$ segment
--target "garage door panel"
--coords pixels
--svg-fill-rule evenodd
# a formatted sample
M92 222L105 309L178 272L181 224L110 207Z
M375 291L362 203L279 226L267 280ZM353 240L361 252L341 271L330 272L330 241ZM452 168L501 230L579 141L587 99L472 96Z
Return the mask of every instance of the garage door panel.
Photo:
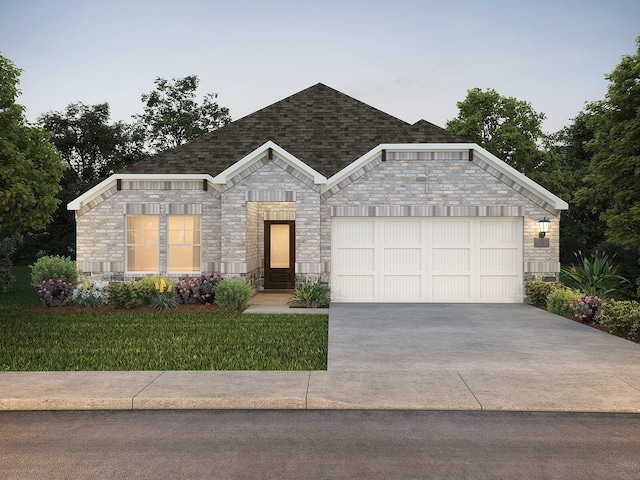
M471 235L470 221L433 221L432 228L432 241L434 245L445 245L466 244L470 243Z
M338 271L351 272L357 271L362 272L373 272L375 268L375 250L372 248L341 248L337 250L336 267Z
M338 301L394 302L522 302L523 286L523 219L519 217L467 217L357 218L340 217L332 219L332 298Z
M372 275L342 275L337 278L336 284L332 289L332 298L334 294L339 299L351 301L361 301L365 300L370 301L375 301L375 277Z
M517 271L521 262L518 255L518 250L515 248L508 249L506 248L492 249L480 248L480 268L481 272L510 272Z
M394 272L412 272L421 271L421 264L422 250L413 248L384 248L384 268L385 272L393 271Z
M480 297L486 301L501 301L514 298L518 291L519 277L512 275L493 275L489 276L483 275L480 278Z
M469 275L434 275L432 280L433 300L437 301L466 300L471 297L471 280Z
M399 300L419 300L422 296L422 277L419 275L384 275L384 290L383 294L385 299L390 301Z
M452 249L442 248L434 248L432 251L432 270L435 272L466 272L470 270L471 266L471 257L470 250L467 248Z

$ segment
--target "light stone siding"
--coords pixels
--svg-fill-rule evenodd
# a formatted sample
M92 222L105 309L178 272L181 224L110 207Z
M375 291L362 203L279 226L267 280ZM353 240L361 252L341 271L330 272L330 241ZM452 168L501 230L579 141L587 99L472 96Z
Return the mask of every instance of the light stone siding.
M201 214L201 269L203 273L215 271L211 268L220 258L220 245L218 233L221 229L220 214L220 194L214 188L204 191L200 182L200 190L191 188L179 189L185 182L177 182L173 185L166 185L172 182L122 182L134 184L142 190L136 190L133 185L128 185L120 191L114 191L99 202L93 201L89 208L85 207L76 213L77 245L77 261L80 272L106 280L118 280L140 276L126 273L125 242L126 213L135 214L160 214L160 273L166 273L167 258L166 239L166 215L171 214Z
M160 213L161 236L166 236L166 214L201 213L202 272L217 272L227 276L245 276L259 289L262 285L264 254L264 220L296 220L296 273L298 278L330 281L331 259L331 216L519 216L524 218L523 272L526 278L555 278L559 270L559 212L534 194L503 175L477 157L470 161L468 149L457 152L386 152L386 160L378 157L321 195L320 186L274 154L270 160L266 155L231 179L220 191L210 186L206 191L202 182L138 181L122 181L120 191L114 186L77 211L77 260L81 272L112 279L125 278L125 212ZM538 237L538 221L544 217L552 220L548 248L534 248L534 239ZM166 267L166 248L161 248L160 258L161 274Z
M328 280L330 276L331 234L331 215L352 216L496 216L524 216L523 270L526 278L555 277L559 271L559 212L530 192L523 190L519 185L509 186L497 171L487 171L487 165L478 165L478 159L469 162L469 154L466 150L458 152L387 152L385 162L380 157L342 182L341 186L323 194L321 225L321 259L324 268L323 277ZM544 217L551 219L550 248L534 248L534 239L538 237L538 221Z

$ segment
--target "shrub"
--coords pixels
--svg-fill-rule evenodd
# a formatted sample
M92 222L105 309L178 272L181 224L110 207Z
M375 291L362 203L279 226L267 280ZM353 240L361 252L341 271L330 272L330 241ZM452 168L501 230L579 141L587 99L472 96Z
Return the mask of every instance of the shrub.
M574 318L579 321L585 323L592 323L590 324L600 323L602 310L605 302L600 298L596 296L583 296L570 305Z
M566 287L560 287L551 292L547 298L547 307L549 312L561 315L571 315L572 313L571 305L575 303L577 299L581 298L583 295L582 291Z
M176 281L174 285L178 302L183 304L196 303L207 305L213 304L215 300L215 292L217 287L223 279L219 274L213 273L200 276L196 278L192 278Z
M151 298L150 305L159 310L164 310L177 307L177 302L173 290L173 285L167 282L164 278L160 277L160 279L155 282L155 295Z
M149 275L135 282L134 286L138 300L141 304L150 305L157 292L157 283L161 281L167 285L171 283L167 278L157 275Z
M54 279L61 279L73 284L77 282L77 270L76 263L68 257L57 256L44 256L38 259L31 267L32 286L39 285L42 281Z
M118 283L110 284L107 288L109 304L116 308L133 308L139 304L137 293L137 289L132 281L125 283Z
M222 308L230 310L242 310L246 309L254 292L252 287L244 280L240 278L224 278L217 287L215 298L216 304Z
M566 285L570 287L579 289L588 295L603 298L608 298L614 295L624 293L625 289L629 283L627 279L617 274L617 266L612 265L612 260L605 252L592 254L590 259L583 257L581 252L574 253L579 264L562 268L560 276L562 282Z
M73 284L63 279L59 279L55 280L51 279L49 280L44 280L35 287L39 294L41 302L48 307L61 306L65 305L70 301L71 301L73 289Z
M77 304L84 307L97 307L107 303L107 293L106 288L91 281L88 277L84 276L81 283L77 285L72 294L72 301Z
M546 306L547 298L550 293L556 289L561 288L561 284L557 281L553 283L546 283L542 281L529 281L525 283L525 293L533 305L540 306Z
M296 282L293 298L289 303L298 306L303 306L309 308L319 308L328 307L330 300L330 289L328 285L317 282Z
M635 301L622 301L610 300L603 309L601 323L610 328L611 332L617 335L628 336L640 336L640 304Z

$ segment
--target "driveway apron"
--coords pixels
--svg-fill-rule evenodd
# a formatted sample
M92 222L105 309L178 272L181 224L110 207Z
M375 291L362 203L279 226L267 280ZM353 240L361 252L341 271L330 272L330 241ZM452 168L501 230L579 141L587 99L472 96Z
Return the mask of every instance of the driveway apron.
M328 371L421 371L433 369L462 370L471 368L490 371L519 370L564 370L570 368L606 370L622 374L629 372L640 375L640 345L631 342L525 304L334 304L330 308L328 363Z

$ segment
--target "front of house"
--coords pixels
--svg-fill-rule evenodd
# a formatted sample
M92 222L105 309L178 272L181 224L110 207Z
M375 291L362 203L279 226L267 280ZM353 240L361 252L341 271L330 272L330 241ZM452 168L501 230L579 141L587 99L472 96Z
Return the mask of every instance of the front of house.
M119 172L68 204L76 212L78 265L81 272L104 279L129 279L157 273L181 279L211 272L246 277L257 289L291 289L296 280L310 279L330 282L333 302L522 302L524 279L556 277L559 270L559 218L567 204L480 147L425 121L409 124L323 85L318 84L173 150L162 153ZM551 219L551 229L546 238L539 238L540 219Z

